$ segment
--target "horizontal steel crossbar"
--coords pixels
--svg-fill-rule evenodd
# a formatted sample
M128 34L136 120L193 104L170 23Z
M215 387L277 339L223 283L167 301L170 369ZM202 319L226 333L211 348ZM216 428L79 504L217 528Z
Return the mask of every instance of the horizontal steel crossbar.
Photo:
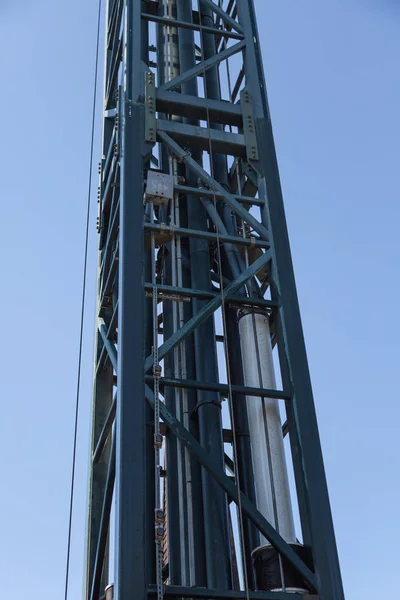
M157 119L156 124L158 132L163 132L168 134L179 143L190 149L194 149L208 151L211 143L212 150L217 153L229 155L246 157L246 142L243 134L233 133L224 130L208 129L205 127L190 125L168 120Z
M194 23L190 23L185 21L177 20L162 16L154 15L146 13L142 13L142 18L146 20L166 25L176 28L181 28L194 31L201 31L204 33L208 33L224 37L233 39L242 40L244 37L242 33L218 29L214 27L202 26Z
M161 113L166 113L179 116L206 121L209 117L211 122L241 127L243 126L241 106L225 101L209 99L182 94L171 91L165 91L161 89L156 89L156 110Z
M229 385L221 383L210 383L193 380L184 379L160 378L160 386L171 387L183 389L193 389L220 392L223 396L227 397L230 391L236 394L242 394L247 396L290 400L290 395L280 390L276 390L235 385ZM150 375L145 375L145 381L151 383L154 378Z
M202 230L190 229L154 223L145 223L144 226L145 232L155 232L166 235L169 238L175 235L182 237L204 239L216 242L229 242L240 246L264 248L270 248L271 244L269 242L261 241L257 238L251 239L223 234L218 234Z
M224 196L221 192L202 187L197 188L178 184L176 184L174 189L178 192L189 195L201 196L205 197L216 198L224 198ZM242 204L250 206L257 206L261 207L265 204L264 200L250 196L239 195L235 194L234 197L236 200Z
M272 592L255 592L219 590L215 590L196 587L174 586L166 586L164 589L164 596L168 598L195 598L207 600L245 600L249 597L249 600L303 600L318 600L318 596L305 596L296 593ZM149 596L152 597L156 594L156 586L149 586Z
M165 285L156 285L160 300L163 294L167 294L177 296L189 297L194 297L202 299L209 299L217 297L220 293L216 292L210 292L188 288ZM243 296L225 295L224 298L225 303L230 304L264 308L273 310L279 307L279 303L275 301L257 298ZM152 293L154 289L154 285L151 283L145 283L143 288L147 291Z

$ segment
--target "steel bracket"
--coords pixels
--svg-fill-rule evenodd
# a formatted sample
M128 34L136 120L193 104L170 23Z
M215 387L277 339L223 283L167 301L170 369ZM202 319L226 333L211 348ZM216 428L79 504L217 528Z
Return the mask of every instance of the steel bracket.
M248 160L259 160L259 156L256 132L252 106L252 101L250 92L245 88L240 93L240 99L242 111L244 135L245 139Z
M145 75L146 78L145 83L145 137L146 141L155 144L156 140L156 102L155 79L154 75L151 71L147 71Z

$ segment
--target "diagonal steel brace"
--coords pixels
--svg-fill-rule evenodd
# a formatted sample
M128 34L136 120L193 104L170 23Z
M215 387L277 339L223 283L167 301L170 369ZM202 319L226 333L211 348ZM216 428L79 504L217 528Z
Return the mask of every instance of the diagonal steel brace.
M202 0L204 4L205 4L226 23L226 24L239 33L243 33L244 31L243 27L234 19L225 12L221 7L217 5L211 0Z
M164 342L160 347L158 351L159 360L162 360L166 354L180 343L215 312L223 303L225 297L231 296L261 269L267 263L272 259L271 251L267 251L253 263L225 288L223 292L215 297L208 303L194 316ZM145 374L153 365L153 353L146 358L144 365ZM107 338L104 343L107 344Z
M244 49L246 43L242 40L236 44L202 62L172 79L158 88L160 90L165 91L172 90L180 86L181 84L190 79L201 74L217 65L221 62L225 60Z
M242 218L246 222L260 235L263 240L268 241L269 234L266 228L237 201L235 197L231 194L220 184L211 177L187 152L167 134L163 132L158 132L159 139L168 145L172 152L188 166L203 182L220 195L236 214Z
M316 579L314 574L297 555L287 542L283 539L267 520L263 516L244 493L239 491L237 487L218 465L217 466L212 458L199 443L174 415L169 411L163 402L160 402L160 414L162 419L208 472L227 494L237 505L241 504L242 510L258 529L274 547L278 552L282 554L305 579L315 591L316 587ZM146 399L150 406L154 409L155 404L154 393L148 385L145 385L145 393Z

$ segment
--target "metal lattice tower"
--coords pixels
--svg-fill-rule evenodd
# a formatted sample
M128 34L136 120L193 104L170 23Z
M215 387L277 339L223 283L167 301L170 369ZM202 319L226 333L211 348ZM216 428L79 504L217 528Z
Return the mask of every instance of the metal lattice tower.
M86 600L98 600L106 594L120 600L144 600L148 598L232 598L344 600L343 591L292 265L259 44L253 0L107 0L103 137L99 195L99 272L87 553ZM287 463L294 472L295 490L289 488ZM298 506L300 524L296 530L292 506ZM109 518L115 501L115 519Z

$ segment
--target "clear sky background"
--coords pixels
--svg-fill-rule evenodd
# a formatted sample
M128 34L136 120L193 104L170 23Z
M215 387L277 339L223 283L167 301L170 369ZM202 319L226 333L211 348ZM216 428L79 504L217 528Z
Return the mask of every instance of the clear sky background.
M264 61L299 294L347 600L374 600L398 594L400 522L399 445L399 248L400 32L400 3L395 0L256 0ZM63 597L74 410L91 115L97 1L0 0L1 143L0 148L1 196L2 369L0 437L1 477L0 510L0 578L3 596L18 600L38 597L53 600ZM70 599L80 598L82 585L96 265L96 207L94 203L92 218L77 479L72 552ZM96 165L101 151L97 142Z

